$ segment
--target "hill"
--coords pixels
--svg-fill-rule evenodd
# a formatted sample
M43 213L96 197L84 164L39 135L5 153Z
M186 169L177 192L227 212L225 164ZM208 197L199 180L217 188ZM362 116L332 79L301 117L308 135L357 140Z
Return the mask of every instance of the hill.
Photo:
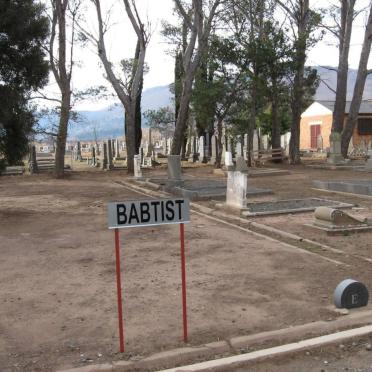
M124 132L124 112L121 105L114 105L100 110L84 111L79 112L80 119L78 123L71 123L69 130L69 139L75 139L86 140L94 138L94 130L99 139L121 137ZM172 105L172 94L169 90L169 85L152 87L144 91L142 97L142 112L152 109L157 109L161 107ZM324 67L316 66L321 81L315 95L315 100L335 100L335 94L325 85L327 84L335 90L337 77L335 72ZM351 100L353 89L355 83L357 70L349 70L348 81L348 90L347 99ZM364 99L372 99L372 74L370 74L365 85ZM46 126L46 118L43 118L39 121L42 126ZM142 125L146 127L145 121Z

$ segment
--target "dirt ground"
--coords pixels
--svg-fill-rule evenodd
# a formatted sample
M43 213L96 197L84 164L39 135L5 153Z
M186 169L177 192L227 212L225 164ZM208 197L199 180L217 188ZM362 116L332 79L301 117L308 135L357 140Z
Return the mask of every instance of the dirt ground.
M3 371L46 371L119 359L131 359L183 345L180 281L179 231L176 225L121 230L126 354L118 355L115 269L113 232L107 229L106 202L145 198L116 182L129 179L124 172L74 171L65 180L55 180L48 175L0 177L0 366ZM350 277L360 280L372 289L372 275L369 264L346 256L355 253L370 257L372 232L334 238L303 226L303 222L311 221L312 214L256 218L255 221L298 234L346 251L345 256L336 258L350 265L340 265L324 260L322 253L310 255L303 249L292 248L192 213L191 223L186 226L186 250L189 328L190 343L196 345L235 336L282 328L318 320L330 320L337 316L330 308L334 288L340 280ZM315 179L368 179L372 176L361 172L313 170L300 166L291 169L291 175L251 179L253 185L272 189L275 194L254 200L263 200L305 197L320 197L356 203L364 208L363 213L372 215L371 200L311 190L311 181ZM185 169L185 174L196 177L203 175L211 176L211 167ZM212 207L213 202L200 203Z

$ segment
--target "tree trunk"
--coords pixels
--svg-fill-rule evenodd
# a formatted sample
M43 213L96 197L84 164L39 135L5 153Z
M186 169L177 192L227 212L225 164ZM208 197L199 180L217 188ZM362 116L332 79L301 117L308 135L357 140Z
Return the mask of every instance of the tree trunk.
M342 0L341 17L341 27L339 39L339 60L337 74L337 82L335 106L334 105L332 124L332 131L341 133L343 129L345 111L345 107L347 91L348 65L348 59L350 46L350 42L354 12L354 8L355 0Z
M271 129L272 147L273 149L280 148L281 144L281 124L279 120L278 119L278 98L275 79L273 79L272 95L271 116Z
M222 138L222 119L218 119L217 126L217 144L216 159L215 168L217 169L221 168L222 153L223 149Z
M131 111L133 112L128 112L126 116L127 122L125 123L126 127L126 136L127 160L127 166L128 174L133 174L134 172L134 155L136 154L135 131L135 120L136 122L135 113L135 105L131 104Z
M351 103L350 108L345 127L342 133L341 146L341 150L342 154L346 159L349 145L355 127L357 123L358 116L364 90L364 88L368 72L367 71L367 66L369 58L371 48L372 40L372 5L371 3L370 11L366 28L364 38L358 69L357 76L354 88L353 97Z
M61 178L64 176L65 152L67 136L69 118L70 114L70 93L62 93L62 101L59 122L57 137L55 157L55 163L54 174L56 178Z
M193 75L189 73L185 78L183 85L182 94L180 100L180 105L176 122L176 126L174 134L171 152L172 155L180 155L182 147L182 143L184 138L184 134L187 126L187 121L189 109L189 104L191 97L192 85L193 79Z

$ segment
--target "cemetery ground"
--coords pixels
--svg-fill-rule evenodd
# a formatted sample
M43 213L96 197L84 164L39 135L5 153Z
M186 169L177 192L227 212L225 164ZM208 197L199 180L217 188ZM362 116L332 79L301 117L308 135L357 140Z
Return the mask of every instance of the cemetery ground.
M121 229L121 241L126 351L122 356L118 352L114 240L113 232L107 229L107 202L145 198L146 188L136 183L121 170L105 172L95 169L85 170L73 171L63 180L55 180L49 174L2 177L0 181L0 366L4 371L47 371L123 359L138 360L159 351L182 347L181 281L178 225ZM239 219L237 213L216 208L214 201L202 201L193 207L191 222L185 227L189 333L189 345L196 345L323 320L331 322L340 317L349 318L336 312L332 306L332 295L337 283L346 278L354 278L372 288L371 247L372 232L337 236L331 236L303 225L312 221L314 213L308 213ZM371 174L348 170L333 171L277 165L280 169L289 169L291 174L272 177L260 177L249 179L253 186L272 189L273 194L252 198L256 201L316 197L356 204L362 209L352 212L372 216L372 199L334 193L327 193L312 189L312 180L372 179ZM190 177L216 177L209 166L186 168L184 174ZM301 236L301 241L267 227ZM146 171L155 175L165 173L165 169ZM308 359L301 357L305 367Z

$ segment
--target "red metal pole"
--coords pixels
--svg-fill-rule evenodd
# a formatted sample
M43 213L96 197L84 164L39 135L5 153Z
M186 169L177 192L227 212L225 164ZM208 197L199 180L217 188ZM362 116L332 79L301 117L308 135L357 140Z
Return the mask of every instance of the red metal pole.
M121 278L120 259L120 248L119 235L119 231L116 227L115 232L115 242L116 264L116 268L117 290L117 294L118 312L119 330L120 348L120 352L123 353L124 351L124 327L123 323L122 300Z
M182 296L183 318L183 324L184 342L186 343L188 339L187 320L187 316L186 295L186 275L185 256L184 235L184 225L182 222L180 225L180 230L181 252L181 260L182 282Z

